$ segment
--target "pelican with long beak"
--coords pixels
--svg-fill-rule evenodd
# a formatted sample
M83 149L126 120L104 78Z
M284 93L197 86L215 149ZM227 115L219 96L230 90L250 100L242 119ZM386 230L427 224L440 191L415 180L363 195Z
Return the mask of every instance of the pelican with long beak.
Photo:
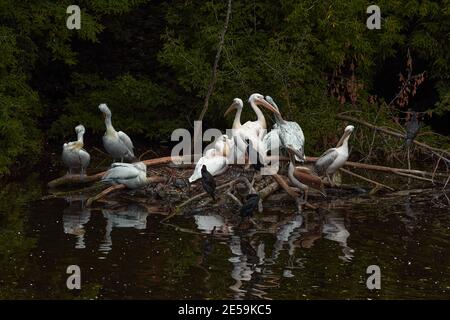
M241 120L240 120L243 108L243 101L239 98L235 98L234 100L233 98L233 103L229 106L227 110L225 111L224 116L226 116L231 112L234 110L236 110L235 117L233 122L232 129L238 129L242 127Z
M72 169L80 169L80 174L84 175L88 166L90 162L90 156L88 152L83 149L84 145L83 137L85 132L85 129L83 125L79 125L75 127L75 131L77 134L77 141L70 142L63 145L62 159L64 163L68 168L68 174L72 174Z
M255 93L248 98L250 105L257 117L257 121L248 121L242 124L240 119L243 107L242 99L235 98L232 104L223 115L225 116L233 110L236 110L235 118L233 122L232 132L232 136L236 138L236 144L238 149L245 154L247 150L247 145L245 142L247 139L251 141L254 147L258 152L262 151L262 139L267 128L266 120L261 110L258 106L259 105L272 112L279 115L279 111L277 110L268 102L264 98L261 94Z
M348 143L349 138L354 129L354 126L350 125L345 128L344 133L340 140L335 148L331 148L324 152L319 158L316 162L314 166L314 170L320 177L326 176L331 185L334 185L332 178L335 173L344 165L347 160L349 156Z
M133 144L129 136L125 133L121 131L116 131L112 124L111 118L112 116L111 112L105 103L99 105L99 109L103 114L105 121L106 131L103 137L103 144L106 151L113 157L114 161L120 158L120 162L123 162L124 159L128 161L132 161L135 157L133 150L134 148Z
M232 104L226 111L223 116L225 116L231 112L232 110L236 110L235 119L234 118L232 129L241 136L242 140L246 138L259 137L257 138L261 139L264 133L264 129L267 129L266 121L264 116L261 110L258 105L263 107L272 112L279 115L279 111L274 108L270 103L266 101L262 95L257 93L253 93L249 98L249 102L251 107L255 113L257 117L257 121L248 121L242 124L240 119L243 107L242 99L236 98L234 99Z

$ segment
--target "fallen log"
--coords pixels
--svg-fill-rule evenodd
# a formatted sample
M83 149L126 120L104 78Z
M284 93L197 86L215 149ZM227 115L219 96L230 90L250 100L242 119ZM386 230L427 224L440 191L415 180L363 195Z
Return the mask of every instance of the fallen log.
M357 123L378 131L403 139L405 139L405 135L397 132L395 132L385 128L377 126L368 122L349 116L341 114L336 115L336 119L349 121L352 122ZM444 154L448 157L450 157L450 152L446 150L439 148L430 146L422 142L421 142L414 140L413 141L414 144L431 151L438 152L442 154ZM448 162L450 162L450 160L446 158L443 158Z
M433 173L425 171L410 169L397 168L384 166L367 164L361 163L356 162L346 161L344 165L345 166L362 169L378 171L383 172L397 174L402 175L398 173L413 175L411 178L421 178L414 175L419 175L423 177L427 176L432 177ZM319 157L306 157L306 162L316 162ZM436 172L434 176L444 177L448 178L449 174L440 173Z
M60 187L66 185L73 185L86 184L98 181L106 174L106 170L89 176L73 175L66 175L59 178L53 180L48 183L48 188L55 188ZM152 159L142 161L147 167L152 166L162 165L172 163L179 163L193 159L191 155L187 156L183 156L172 157L170 156ZM156 175L148 178L151 179L157 179Z
M103 198L112 192L118 190L125 189L126 187L125 185L121 184L117 185L114 185L104 190L98 194L90 198L86 201L86 206L89 207L93 204L92 203L102 198Z
M362 176L345 169L341 168L340 169L341 171L345 173L360 179L364 181L368 182L375 185L377 187L381 187L386 189L390 191L395 191L395 189L393 188L378 182L368 178Z
M106 196L110 193L116 190L125 189L126 187L125 185L119 184L118 185L114 185L109 187L98 194L88 199L86 204L89 208L93 202L105 197ZM152 177L147 177L148 184L153 183L163 183L167 181L167 178L160 176L150 176Z
M271 175L280 186L281 188L285 190L288 195L290 196L297 202L299 195L299 194L290 187L283 177L277 174ZM306 201L305 206L311 209L317 209L317 207L307 202Z

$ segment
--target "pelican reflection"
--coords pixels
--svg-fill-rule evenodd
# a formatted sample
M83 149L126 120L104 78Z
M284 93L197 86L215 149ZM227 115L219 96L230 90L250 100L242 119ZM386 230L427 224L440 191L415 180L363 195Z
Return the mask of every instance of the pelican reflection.
M116 209L102 209L103 216L106 220L105 236L104 239L100 245L99 250L106 253L112 250L112 240L111 233L114 228L133 228L139 230L146 229L148 212L147 209L139 205L132 204L127 206Z
M70 204L63 211L63 215L62 219L63 223L63 229L65 234L75 235L77 239L75 246L76 249L85 249L85 226L90 220L91 215L89 210L85 207L85 203L86 197L82 196L71 196L64 199Z

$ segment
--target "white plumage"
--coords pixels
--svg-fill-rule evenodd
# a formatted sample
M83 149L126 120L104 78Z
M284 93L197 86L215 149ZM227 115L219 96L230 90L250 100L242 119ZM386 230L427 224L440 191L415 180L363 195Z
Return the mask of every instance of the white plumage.
M228 168L228 164L232 162L234 157L234 144L233 140L228 138L227 135L223 135L218 138L215 144L214 148L210 149L206 151L204 156L199 159L192 175L189 179L190 184L191 183L201 178L201 169L203 165L205 165L209 173L213 176L219 175L225 172Z
M132 142L129 136L125 133L121 131L116 131L112 125L111 117L112 115L110 110L106 104L100 104L99 109L103 114L105 118L106 131L103 137L103 144L106 151L112 156L114 160L119 159L122 163L124 159L130 161L135 158L133 149L134 147Z
M88 152L83 149L84 143L83 137L85 132L85 129L83 125L79 125L74 129L77 134L77 141L70 142L63 145L62 160L69 170L69 174L72 174L72 170L76 169L80 169L80 174L85 174L86 169L90 162L90 156Z
M233 103L227 110L224 115L226 115L232 110L237 109L236 114L233 122L232 133L233 138L236 140L236 145L240 152L244 154L247 152L247 140L252 142L252 146L259 152L264 151L263 148L262 140L265 134L267 126L265 118L262 112L258 107L258 104L276 114L280 113L268 102L267 102L261 94L255 93L249 97L249 103L257 117L257 121L248 121L241 125L240 117L242 112L243 106L242 100L238 98L234 99Z
M331 148L324 152L316 162L314 166L314 170L318 175L322 176L326 176L332 185L332 177L338 169L342 167L348 159L349 155L348 144L348 140L350 136L354 129L354 126L350 125L346 127L343 135L338 143L336 148Z
M114 184L123 184L130 189L134 189L139 188L145 186L148 182L146 174L146 165L142 162L132 163L134 164L122 163L113 163L111 167L102 178L102 182Z

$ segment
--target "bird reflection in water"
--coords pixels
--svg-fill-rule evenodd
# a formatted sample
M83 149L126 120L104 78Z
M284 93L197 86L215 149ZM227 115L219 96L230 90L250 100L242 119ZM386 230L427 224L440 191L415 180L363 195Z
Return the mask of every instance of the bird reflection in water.
M354 250L347 245L347 240L350 234L345 225L345 219L346 218L335 212L330 212L324 216L325 220L322 231L324 234L324 238L339 243L342 248L343 256L339 256L340 259L347 262L351 261L353 257Z
M106 220L105 236L104 239L100 245L99 251L106 253L112 250L112 240L111 233L114 228L133 228L139 230L146 229L148 212L147 209L139 205L132 204L127 206L121 207L114 209L102 209L103 216Z
M228 243L233 256L227 260L232 263L233 269L230 276L236 281L230 288L234 293L233 299L246 299L247 293L260 299L264 299L264 295L268 294L263 290L267 287L264 282L264 277L262 273L264 268L262 267L265 260L264 244L260 242L256 247L257 249L254 248L254 244L251 243L251 234L245 235L232 235ZM245 282L245 289L243 287Z
M288 246L288 256L289 254L288 264L283 270L283 277L294 277L294 276L291 270L295 268L293 259L294 261L295 248L299 245L296 245L296 241L301 235L302 231L305 232L301 227L303 223L303 215L297 214L292 217L287 221L282 224L278 229L276 233L276 240L273 248L272 257L272 261L275 262L278 258L286 243Z
M210 254L209 249L212 239L212 235L216 236L220 238L224 236L233 256L227 260L233 264L233 269L230 276L236 281L229 288L235 292L234 299L243 299L247 292L262 299L265 292L259 289L258 286L262 279L258 274L261 270L261 266L264 262L264 248L261 242L256 251L252 244L243 238L243 236L234 234L232 226L228 224L227 220L223 216L216 214L210 214L208 215L195 215L194 218L198 229L204 233L209 235L205 242L205 251L203 255L202 264L206 264L206 259L205 254ZM246 290L242 289L243 282L248 282L250 286ZM251 238L248 234L246 237Z
M315 242L322 238L337 242L342 248L343 255L339 257L345 261L350 261L353 257L354 250L347 245L347 240L350 234L346 227L344 217L337 213L328 211L323 214L298 214L287 217L283 215L281 221L274 222L280 217L275 216L271 226L263 232L254 228L245 230L238 229L234 230L233 226L225 217L218 214L200 215L194 215L196 226L201 232L209 235L205 238L204 251L201 262L203 267L207 266L207 257L211 254L213 239L222 239L221 243L227 243L232 255L227 260L232 264L231 277L235 282L229 287L233 293L232 299L247 299L252 296L261 299L266 299L268 289L279 287L282 278L291 278L295 276L295 269L304 269L306 264L305 257L298 257L298 249L311 249ZM272 248L267 247L267 242L259 235L271 232L276 238ZM288 259L280 269L281 257L283 251L287 253Z
M85 207L86 196L71 196L64 199L69 203L68 207L63 210L63 228L65 234L75 235L77 239L75 246L76 249L85 249L85 226L90 220L90 210Z

